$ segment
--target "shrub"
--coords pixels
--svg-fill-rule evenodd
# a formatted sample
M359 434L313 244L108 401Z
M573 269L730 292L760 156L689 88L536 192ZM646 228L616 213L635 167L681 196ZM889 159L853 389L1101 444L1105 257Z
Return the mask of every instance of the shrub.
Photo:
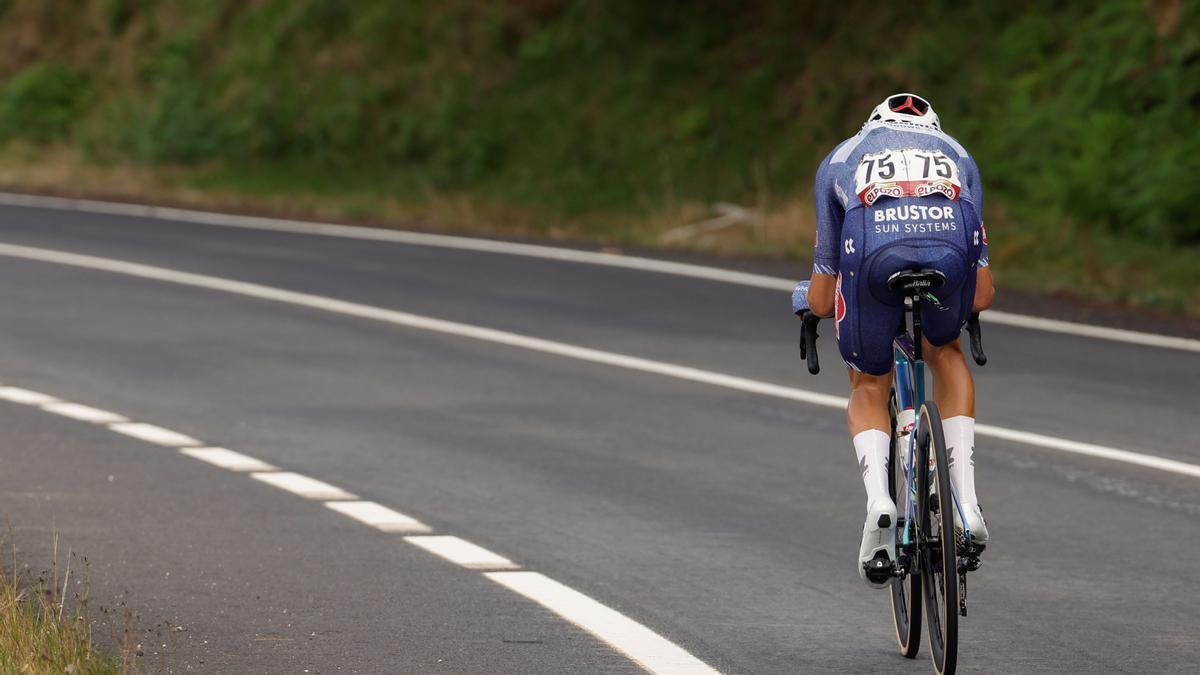
M17 73L0 90L0 142L19 137L38 143L45 143L64 137L81 112L87 92L86 79L81 75L60 65L49 63L38 63Z

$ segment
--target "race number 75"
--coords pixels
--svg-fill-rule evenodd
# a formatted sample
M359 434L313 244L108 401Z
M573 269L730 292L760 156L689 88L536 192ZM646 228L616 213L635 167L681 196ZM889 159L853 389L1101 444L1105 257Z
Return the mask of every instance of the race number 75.
M923 196L934 192L956 196L961 186L957 164L939 150L904 149L900 150L890 150L864 155L857 166L855 177L855 191L865 203L871 204L880 196Z

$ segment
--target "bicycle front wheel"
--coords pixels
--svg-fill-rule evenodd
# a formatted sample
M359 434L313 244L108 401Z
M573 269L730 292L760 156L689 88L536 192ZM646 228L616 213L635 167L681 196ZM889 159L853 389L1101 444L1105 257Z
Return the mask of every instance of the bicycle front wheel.
M905 658L914 658L918 651L921 639L921 619L922 603L921 576L914 568L915 556L910 553L915 550L916 535L915 522L910 532L910 544L905 548L903 541L905 528L909 521L909 514L915 510L909 506L910 481L906 474L907 468L904 458L907 449L899 449L896 432L897 420L896 397L894 389L889 404L889 410L893 432L889 452L889 492L897 507L898 519L895 532L895 549L900 560L907 561L908 574L894 580L891 587L891 597L896 636L900 652Z
M942 675L951 675L956 669L958 637L958 581L954 532L953 501L947 453L940 414L933 401L927 401L921 408L918 426L917 444L924 452L918 453L918 458L929 457L925 470L915 468L920 477L918 494L926 499L926 507L919 509L921 546L920 565L932 661L936 672Z

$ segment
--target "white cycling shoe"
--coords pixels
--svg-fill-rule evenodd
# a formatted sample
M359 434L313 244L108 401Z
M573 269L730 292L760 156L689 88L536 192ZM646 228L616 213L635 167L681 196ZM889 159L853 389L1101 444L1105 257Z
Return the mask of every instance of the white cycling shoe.
M969 504L962 504L962 510L965 514L966 525L971 534L973 543L979 546L986 546L989 540L989 536L985 519L982 514L982 508L977 504ZM955 524L956 534L961 541L965 541L965 537L963 525L963 519L955 508Z
M892 581L891 569L896 557L894 542L897 517L897 510L893 501L888 496L881 496L869 502L860 547L858 570L861 578L872 588L879 589L889 587ZM877 575L868 575L868 566L878 570ZM885 567L888 575L884 577L882 571ZM875 581L870 576L876 576Z

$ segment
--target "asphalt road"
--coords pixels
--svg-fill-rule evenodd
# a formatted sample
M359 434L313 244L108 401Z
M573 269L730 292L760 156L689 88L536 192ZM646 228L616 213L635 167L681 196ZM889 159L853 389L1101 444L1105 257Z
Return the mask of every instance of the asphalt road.
M218 292L6 256L0 260L0 381L159 424L353 491L545 574L638 621L719 671L732 673L927 672L928 660L906 661L895 653L887 595L865 589L854 568L864 497L841 412L531 351ZM0 513L11 522L21 565L46 566L53 532L91 565L92 605L136 610L133 627L150 672L637 672L637 665L595 637L484 577L303 499L147 443L22 405L0 401L4 471L0 471ZM825 372L815 379L802 371L785 294L670 275L493 254L40 209L0 207L0 242L80 253L288 289L839 395L847 393L830 338L822 341ZM1200 661L1195 563L1200 557L1200 479L1001 441L979 439L977 478L993 538L982 572L972 575L960 668L964 672L1193 672ZM995 326L984 335L992 363L978 371L980 422L1194 462L1200 354Z

